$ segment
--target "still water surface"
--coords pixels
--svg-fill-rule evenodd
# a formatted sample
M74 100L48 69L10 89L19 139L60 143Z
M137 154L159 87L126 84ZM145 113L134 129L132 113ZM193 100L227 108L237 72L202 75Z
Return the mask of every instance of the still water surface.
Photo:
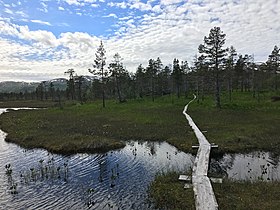
M5 134L0 130L0 209L87 209L90 207L93 209L147 209L152 207L148 201L147 192L149 184L153 179L156 173L169 170L182 171L186 170L190 168L194 159L192 155L179 151L174 147L164 142L130 142L123 149L103 154L78 154L70 156L65 156L53 154L49 154L46 150L37 149L31 150L26 150L14 144L6 143L4 140ZM7 164L11 165L12 171L12 175L7 175L5 167ZM16 185L16 190L10 188Z
M167 171L173 170L182 172L190 169L194 160L194 156L179 151L174 147L164 142L140 142L130 141L123 149L103 154L78 154L70 156L65 156L48 153L46 150L37 149L31 150L26 150L14 144L4 142L5 133L0 130L0 209L113 209L154 209L148 199L147 191L149 185L157 173ZM271 156L269 153L256 152L245 155L239 154L231 155L227 154L223 158L216 160L212 160L210 166L210 171L231 178L239 180L255 180L259 179L268 180L280 180L280 171L279 158ZM5 165L11 164L12 173L10 175L6 173ZM0 109L1 114L6 109Z

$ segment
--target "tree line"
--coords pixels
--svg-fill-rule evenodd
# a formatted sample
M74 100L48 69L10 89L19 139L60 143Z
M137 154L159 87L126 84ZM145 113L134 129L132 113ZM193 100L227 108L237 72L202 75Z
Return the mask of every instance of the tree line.
M209 35L204 37L203 41L198 47L198 51L190 65L188 61L180 61L176 57L170 65L164 66L159 57L149 59L146 68L141 64L138 66L135 73L131 73L124 67L121 55L117 52L113 57L113 61L107 65L106 60L106 52L102 40L95 54L95 58L91 68L87 69L92 75L92 80L88 81L84 76L78 76L73 69L69 69L64 73L69 75L66 90L55 89L50 84L47 88L43 81L39 86L34 93L29 93L27 98L32 96L39 100L59 100L63 99L73 100L77 100L83 103L90 100L102 99L104 108L106 106L105 99L110 99L115 98L121 103L129 99L149 97L154 101L157 97L170 94L174 94L177 98L184 97L188 97L192 92L197 95L199 100L203 100L205 95L213 94L216 107L221 108L221 92L226 93L229 101L232 101L232 91L250 91L253 97L260 101L260 93L267 91L274 91L279 93L279 87L280 83L278 77L280 70L280 50L278 46L274 47L266 62L258 63L254 62L254 55L244 54L246 55L238 54L234 46L225 47L226 35L219 27L215 27L210 30ZM25 93L20 96L24 97Z

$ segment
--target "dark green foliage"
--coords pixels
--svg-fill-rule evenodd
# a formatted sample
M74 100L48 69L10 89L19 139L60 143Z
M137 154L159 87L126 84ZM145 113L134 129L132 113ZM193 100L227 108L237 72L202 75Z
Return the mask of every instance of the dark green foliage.
M274 90L277 91L278 89L278 75L276 74L280 73L280 49L276 46L274 46L274 48L270 55L269 55L268 59L266 63L267 65L267 69L272 75L274 79L273 86L274 86Z
M172 75L174 82L174 83L176 87L177 97L180 98L180 91L181 93L180 89L182 85L183 81L183 70L180 66L179 64L179 60L175 58L173 62L173 68Z
M215 27L211 29L208 37L204 37L204 44L199 45L199 51L201 54L206 56L207 62L210 68L214 71L215 85L215 103L217 108L221 108L220 95L220 88L221 90L220 83L220 65L224 63L225 58L227 50L227 49L222 48L225 43L225 37L226 35L221 31L220 27Z
M71 98L69 99L74 100L75 98L75 91L74 76L74 71L75 73L74 69L67 69L69 70L65 72L65 74L69 74L69 80L67 82L67 88L66 90L68 99Z
M108 69L105 68L106 62L106 58L105 54L106 52L102 40L97 50L95 56L94 64L93 65L93 69L89 69L89 72L93 74L94 76L98 76L101 80L102 88L102 99L103 103L102 104L103 108L105 108L105 85L108 75Z
M109 71L110 75L109 80L113 80L114 86L114 91L117 95L118 100L120 103L125 102L128 94L125 90L128 89L129 85L129 81L130 79L128 71L125 69L121 61L122 61L122 58L121 57L117 52L114 56L114 60L113 62L109 64Z

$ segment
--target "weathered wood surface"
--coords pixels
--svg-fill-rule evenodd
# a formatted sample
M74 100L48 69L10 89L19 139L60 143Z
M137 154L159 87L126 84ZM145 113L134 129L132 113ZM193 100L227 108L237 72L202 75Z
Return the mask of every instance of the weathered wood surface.
M213 190L210 180L207 176L211 146L211 145L207 140L203 134L196 125L192 119L187 113L188 105L196 99L196 97L194 94L194 99L189 102L184 108L183 113L188 121L194 132L198 140L199 144L198 152L197 153L194 164L192 174L192 181L194 193L196 208L198 210L204 210L208 209L210 210L214 210L218 209L218 206Z

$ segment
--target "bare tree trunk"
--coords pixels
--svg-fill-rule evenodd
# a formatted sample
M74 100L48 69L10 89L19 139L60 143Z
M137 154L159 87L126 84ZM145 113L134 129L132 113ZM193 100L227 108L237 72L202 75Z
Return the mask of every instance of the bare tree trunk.
M189 97L188 96L188 84L187 77L185 74L185 86L184 84L185 88L185 98Z
M278 89L278 83L277 85L278 81L277 71L275 71L275 91L279 90Z
M228 81L228 88L229 100L231 103L232 99L232 91L231 78L229 78Z
M204 76L202 76L202 85L201 89L202 95L201 93L202 97L201 96L202 100L203 102L204 100Z
M154 78L152 76L151 80L152 78L152 100L154 103Z
M102 84L103 88L102 89L102 96L103 108L105 108L105 95L104 84Z
M102 72L102 96L103 108L105 108L105 91L104 82L104 78L103 73L104 75L103 68L104 67L101 68Z
M119 81L116 77L116 83L118 98L118 99L120 103L124 100L122 98L120 89L121 89L119 82Z
M180 87L178 83L177 86L177 98L180 98Z
M197 103L199 103L200 100L198 99L200 99L199 94L199 77L197 77L196 84L197 87L196 88Z
M220 87L219 78L219 74L217 70L216 75L216 90L215 95L216 103L216 107L220 109L221 108L220 99Z

